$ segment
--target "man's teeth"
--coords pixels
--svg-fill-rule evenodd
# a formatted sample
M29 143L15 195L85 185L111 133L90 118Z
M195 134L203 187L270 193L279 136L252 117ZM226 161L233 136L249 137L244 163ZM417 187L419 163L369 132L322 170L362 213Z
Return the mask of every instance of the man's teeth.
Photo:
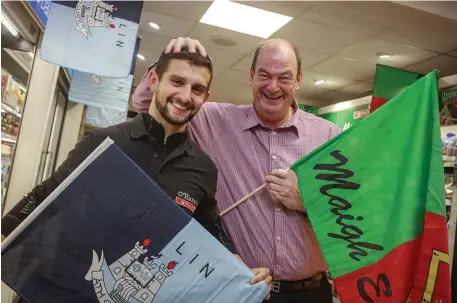
M187 107L181 105L177 103L173 103L174 106L181 110L187 110Z

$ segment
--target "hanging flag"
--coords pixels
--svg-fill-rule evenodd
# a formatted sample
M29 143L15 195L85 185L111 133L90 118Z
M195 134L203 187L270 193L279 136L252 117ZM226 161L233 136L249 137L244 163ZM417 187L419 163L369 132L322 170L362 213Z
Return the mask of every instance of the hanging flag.
M48 62L87 73L111 77L127 77L130 71L143 3L142 1L81 1L53 1L50 9L41 47L41 58Z
M370 108L370 112L373 112L398 94L406 88L415 82L424 75L405 70L383 65L377 63L371 104Z
M450 280L448 246L445 212L444 175L442 163L439 116L438 112L436 72L432 72L415 83L368 117L298 161L291 167L298 177L300 193L342 303L384 302L441 303L450 303Z
M191 217L184 212L169 196L113 144L108 137L2 244L2 258L1 277L4 282L29 302L39 303L52 302L99 302L150 303L179 302L187 303L198 302L261 302L270 289L262 282L251 286L250 281L254 275L250 270Z
M84 124L99 128L105 128L117 124L127 121L128 111L127 107L124 111L113 110L92 106L88 106L87 109L86 116Z
M84 73L79 71L74 71L70 85L69 100L75 102L83 104L88 106L86 124L98 127L106 127L126 121L127 117L128 108L133 82L133 77L140 44L140 38L138 38L136 44L130 72L129 76L124 78L117 78L107 77Z

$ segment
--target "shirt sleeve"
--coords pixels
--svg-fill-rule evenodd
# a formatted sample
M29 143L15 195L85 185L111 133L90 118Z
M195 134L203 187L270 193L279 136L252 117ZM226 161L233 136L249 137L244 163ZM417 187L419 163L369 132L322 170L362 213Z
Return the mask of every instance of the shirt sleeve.
M216 139L220 137L220 133L224 127L224 118L227 114L225 109L227 104L212 102L207 102L202 107L199 113L189 122L188 127L191 137L195 144L201 148L206 153L211 155L212 145Z
M91 133L87 133L69 154L67 158L57 170L52 173L51 177L46 180L37 186L14 206L2 219L1 224L1 231L2 235L7 236L24 220L68 177L87 157L92 152L91 139Z
M231 252L235 253L234 249L231 243L222 226L222 223L219 215L218 214L217 203L215 197L216 188L217 180L217 169L211 177L211 188L204 199L197 208L195 212L193 218L197 221L212 235L225 247Z

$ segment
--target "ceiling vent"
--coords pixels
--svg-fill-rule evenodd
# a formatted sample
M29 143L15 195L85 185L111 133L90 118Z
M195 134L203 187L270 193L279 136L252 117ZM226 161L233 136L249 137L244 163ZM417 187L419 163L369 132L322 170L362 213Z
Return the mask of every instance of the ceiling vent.
M230 38L221 36L212 36L211 39L212 42L217 45L222 46L233 46L237 44L238 43L234 40Z

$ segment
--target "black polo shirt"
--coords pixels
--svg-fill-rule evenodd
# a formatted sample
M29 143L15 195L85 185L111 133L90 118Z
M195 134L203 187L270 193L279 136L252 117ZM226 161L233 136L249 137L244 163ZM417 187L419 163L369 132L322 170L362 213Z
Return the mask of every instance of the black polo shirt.
M197 147L190 139L188 132L176 133L165 138L163 126L148 114L139 114L133 120L102 129L98 129L88 132L70 153L62 165L53 173L51 177L36 187L15 206L2 220L2 234L7 236L62 182L108 137L147 174L160 185L181 208L194 218L229 249L232 250L222 229L218 215L215 197L217 178L217 168L210 158Z

